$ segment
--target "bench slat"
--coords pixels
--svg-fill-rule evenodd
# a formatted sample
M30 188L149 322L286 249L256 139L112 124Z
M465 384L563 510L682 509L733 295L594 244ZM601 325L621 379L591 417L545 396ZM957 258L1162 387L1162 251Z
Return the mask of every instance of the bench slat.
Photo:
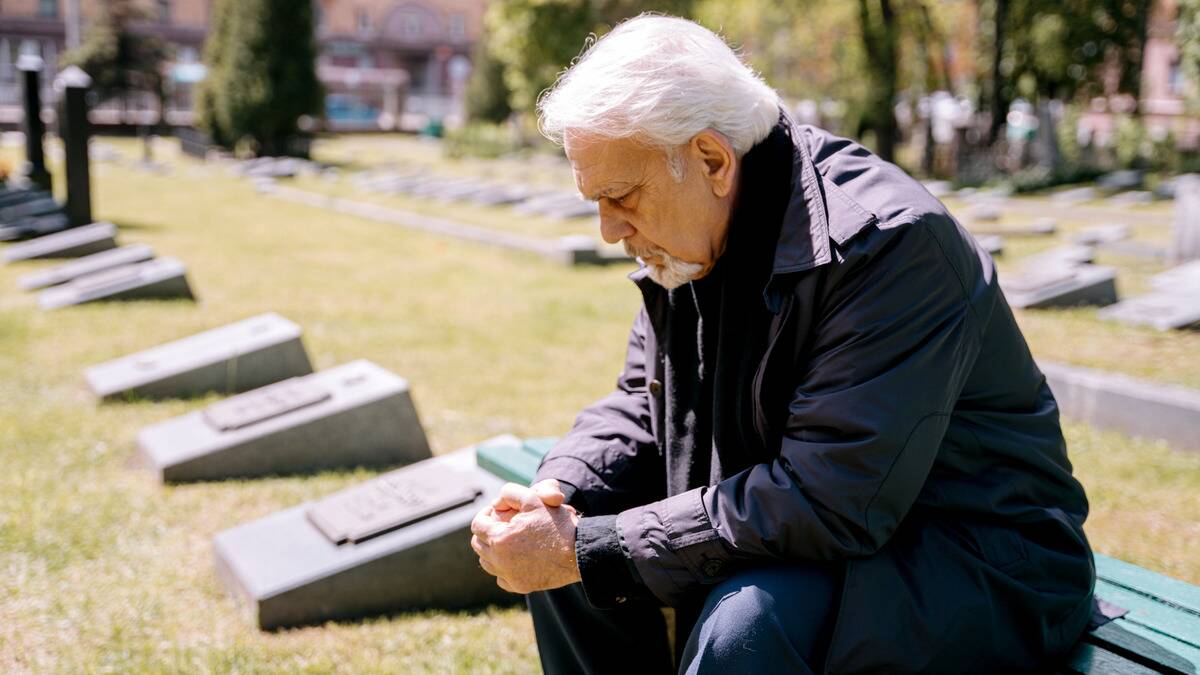
M1174 639L1159 632L1125 619L1119 619L1098 628L1083 637L1084 641L1123 654L1133 654L1139 662L1150 665L1157 671L1165 673L1195 673L1200 667L1200 649Z
M1200 621L1200 587L1166 576L1108 556L1096 554L1095 558L1098 577L1111 583L1129 588L1143 594L1160 599L1191 613Z
M1130 611L1122 620L1144 626L1200 650L1200 618L1177 608L1103 580L1097 580L1096 596Z
M1073 650L1067 659L1065 664L1058 672L1065 675L1096 675L1118 673L1125 675L1154 675L1156 671L1131 661L1121 656L1096 645L1085 643L1079 643Z

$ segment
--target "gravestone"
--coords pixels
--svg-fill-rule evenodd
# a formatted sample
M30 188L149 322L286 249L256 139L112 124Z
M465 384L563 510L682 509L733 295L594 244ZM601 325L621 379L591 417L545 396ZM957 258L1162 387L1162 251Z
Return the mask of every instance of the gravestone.
M1086 245L1092 245L1109 244L1128 239L1130 235L1130 229L1128 225L1122 224L1105 224L1084 228L1070 237L1073 242Z
M67 191L66 201L64 208L72 226L80 226L92 222L90 171L90 161L88 147L90 132L90 123L88 117L88 96L92 81L91 77L77 66L67 66L54 81L55 88L62 96L60 124L60 134L63 142Z
M1041 218L1025 226L1015 225L982 225L974 221L968 229L974 234L979 235L1012 236L1049 236L1055 234L1058 224L1052 219Z
M43 143L45 132L45 126L41 118L42 107L40 95L40 73L44 65L43 58L33 54L23 54L17 61L17 69L22 72L23 92L23 110L22 129L25 135L27 167L25 173L30 182L42 191L51 191L52 184L51 177L46 168L44 158Z
M526 458L531 452L544 454L550 443L538 442L525 449L516 437L499 438L402 468L325 497L219 533L213 541L218 574L233 594L251 608L260 629L273 629L411 610L469 608L494 603L515 603L520 597L499 589L494 578L483 571L469 546L471 522L477 512L497 496L501 487L530 465ZM509 473L502 477L482 468L475 451L485 448L490 452L491 466L508 466Z
M1149 284L1159 290L1169 291L1173 290L1200 293L1200 260L1197 260L1177 266L1149 278Z
M975 222L995 222L1000 220L1002 216L1002 210L1000 206L995 204L981 203L973 206L968 210L967 215L968 219Z
M71 222L66 213L59 211L51 214L21 218L0 226L0 241L10 241L43 236L63 231L71 227Z
M999 256L1003 254L1004 245L1004 241L1003 237L995 235L982 235L975 237L981 248L993 256Z
M110 269L116 267L150 260L155 257L154 251L150 246L142 244L133 244L85 256L73 261L62 264L49 269L25 275L18 279L18 287L26 291L36 290L68 282L76 278Z
M1162 331L1200 327L1200 287L1187 289L1160 290L1125 299L1100 311L1098 315L1101 319L1112 320L1131 325L1145 325Z
M62 206L51 196L47 194L42 198L23 201L0 209L0 225L13 223L15 221L25 218L48 215L62 211Z
M1106 191L1115 192L1129 190L1133 190L1141 187L1144 180L1144 172L1137 170L1119 170L1106 174L1102 175L1096 179L1096 186L1100 189Z
M210 392L234 393L247 391L289 378L306 375L313 371L301 339L301 327L275 313L266 313L184 338L88 368L85 377L92 391L101 398L108 399L129 395L150 398L181 397L198 395Z
M39 294L39 307L48 310L98 301L180 299L194 299L186 274L186 266L177 259L165 257L158 259L115 267L76 278L67 283L44 290Z
M1081 244L1069 244L1051 248L1025 257L1021 261L1022 267L1028 269L1051 267L1073 266L1093 263L1095 258L1095 247Z
M500 185L495 185L471 195L468 199L471 203L482 206L498 206L514 204L524 201L532 196L531 190L522 186Z
M369 361L359 360L334 368L278 382L213 404L207 408L146 427L137 435L141 459L165 482L191 481L306 473L335 468L406 465L432 456L406 381Z
M115 248L116 227L111 223L96 223L41 237L10 247L3 252L3 257L6 262L47 258L62 258L81 257Z
M1108 203L1114 206L1129 206L1149 204L1154 202L1156 197L1154 192L1142 190L1134 190L1116 194L1108 199Z
M39 189L6 187L5 189L0 189L0 208L6 207L30 201L48 198L52 197L51 193Z
M1200 174L1192 174L1176 178L1176 186L1174 234L1171 257L1175 262L1183 262L1200 258Z
M1056 203L1066 205L1070 205L1095 200L1098 196L1095 188L1091 187L1081 187L1079 188L1067 189L1054 194L1051 199Z
M1108 267L1089 265L1068 266L1051 265L1036 269L1026 269L1011 279L1001 278L1001 286L1011 307L1034 309L1034 308L1067 307L1085 305L1107 305L1116 302L1115 269Z

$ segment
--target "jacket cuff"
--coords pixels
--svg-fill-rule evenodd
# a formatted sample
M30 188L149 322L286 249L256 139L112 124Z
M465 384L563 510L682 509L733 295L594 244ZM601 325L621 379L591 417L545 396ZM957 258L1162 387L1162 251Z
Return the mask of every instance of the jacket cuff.
M575 545L577 561L584 593L590 604L599 609L610 609L626 603L629 599L643 595L639 590L640 582L626 554L616 527L616 515L581 518L577 524Z

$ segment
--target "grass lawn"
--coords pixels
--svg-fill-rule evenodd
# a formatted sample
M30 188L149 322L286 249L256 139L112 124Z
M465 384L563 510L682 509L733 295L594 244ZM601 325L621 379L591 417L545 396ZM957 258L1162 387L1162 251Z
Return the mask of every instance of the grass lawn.
M0 476L0 672L529 672L538 669L529 617L519 608L495 608L479 612L410 614L275 633L259 633L220 585L213 572L211 538L221 530L361 481L367 471L330 472L315 476L164 487L129 465L139 427L200 407L213 399L97 405L81 380L87 365L265 311L276 311L300 323L317 369L365 357L408 378L435 453L453 450L494 434L551 435L564 433L578 409L608 391L614 380L640 294L624 277L632 266L568 269L533 256L448 240L262 197L246 182L190 164L165 177L114 164L94 165L96 216L121 224L123 241L147 243L186 262L200 302L105 303L51 312L37 311L34 297L16 291L16 277L49 262L0 267L0 441L5 469ZM1196 583L1200 582L1200 456L1173 452L1160 444L1069 425L1072 458L1093 502L1088 528L1096 549ZM1086 314L1067 313L1050 328L1025 321L1038 355L1056 338L1083 352L1095 333ZM1124 357L1164 362L1163 370L1198 368L1196 354L1166 337ZM1096 334L1095 341L1124 349L1130 333ZM115 144L135 156L129 143Z

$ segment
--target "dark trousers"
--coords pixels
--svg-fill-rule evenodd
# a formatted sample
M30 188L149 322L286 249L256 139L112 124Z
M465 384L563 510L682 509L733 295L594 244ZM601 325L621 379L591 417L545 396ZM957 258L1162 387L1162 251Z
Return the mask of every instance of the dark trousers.
M675 651L670 650L666 621L659 606L649 603L634 603L613 609L598 610L589 604L579 584L527 596L543 669L549 675L584 673L678 673L693 675L742 673L821 673L841 589L843 565L804 564L746 570L696 596L694 604L675 608Z

